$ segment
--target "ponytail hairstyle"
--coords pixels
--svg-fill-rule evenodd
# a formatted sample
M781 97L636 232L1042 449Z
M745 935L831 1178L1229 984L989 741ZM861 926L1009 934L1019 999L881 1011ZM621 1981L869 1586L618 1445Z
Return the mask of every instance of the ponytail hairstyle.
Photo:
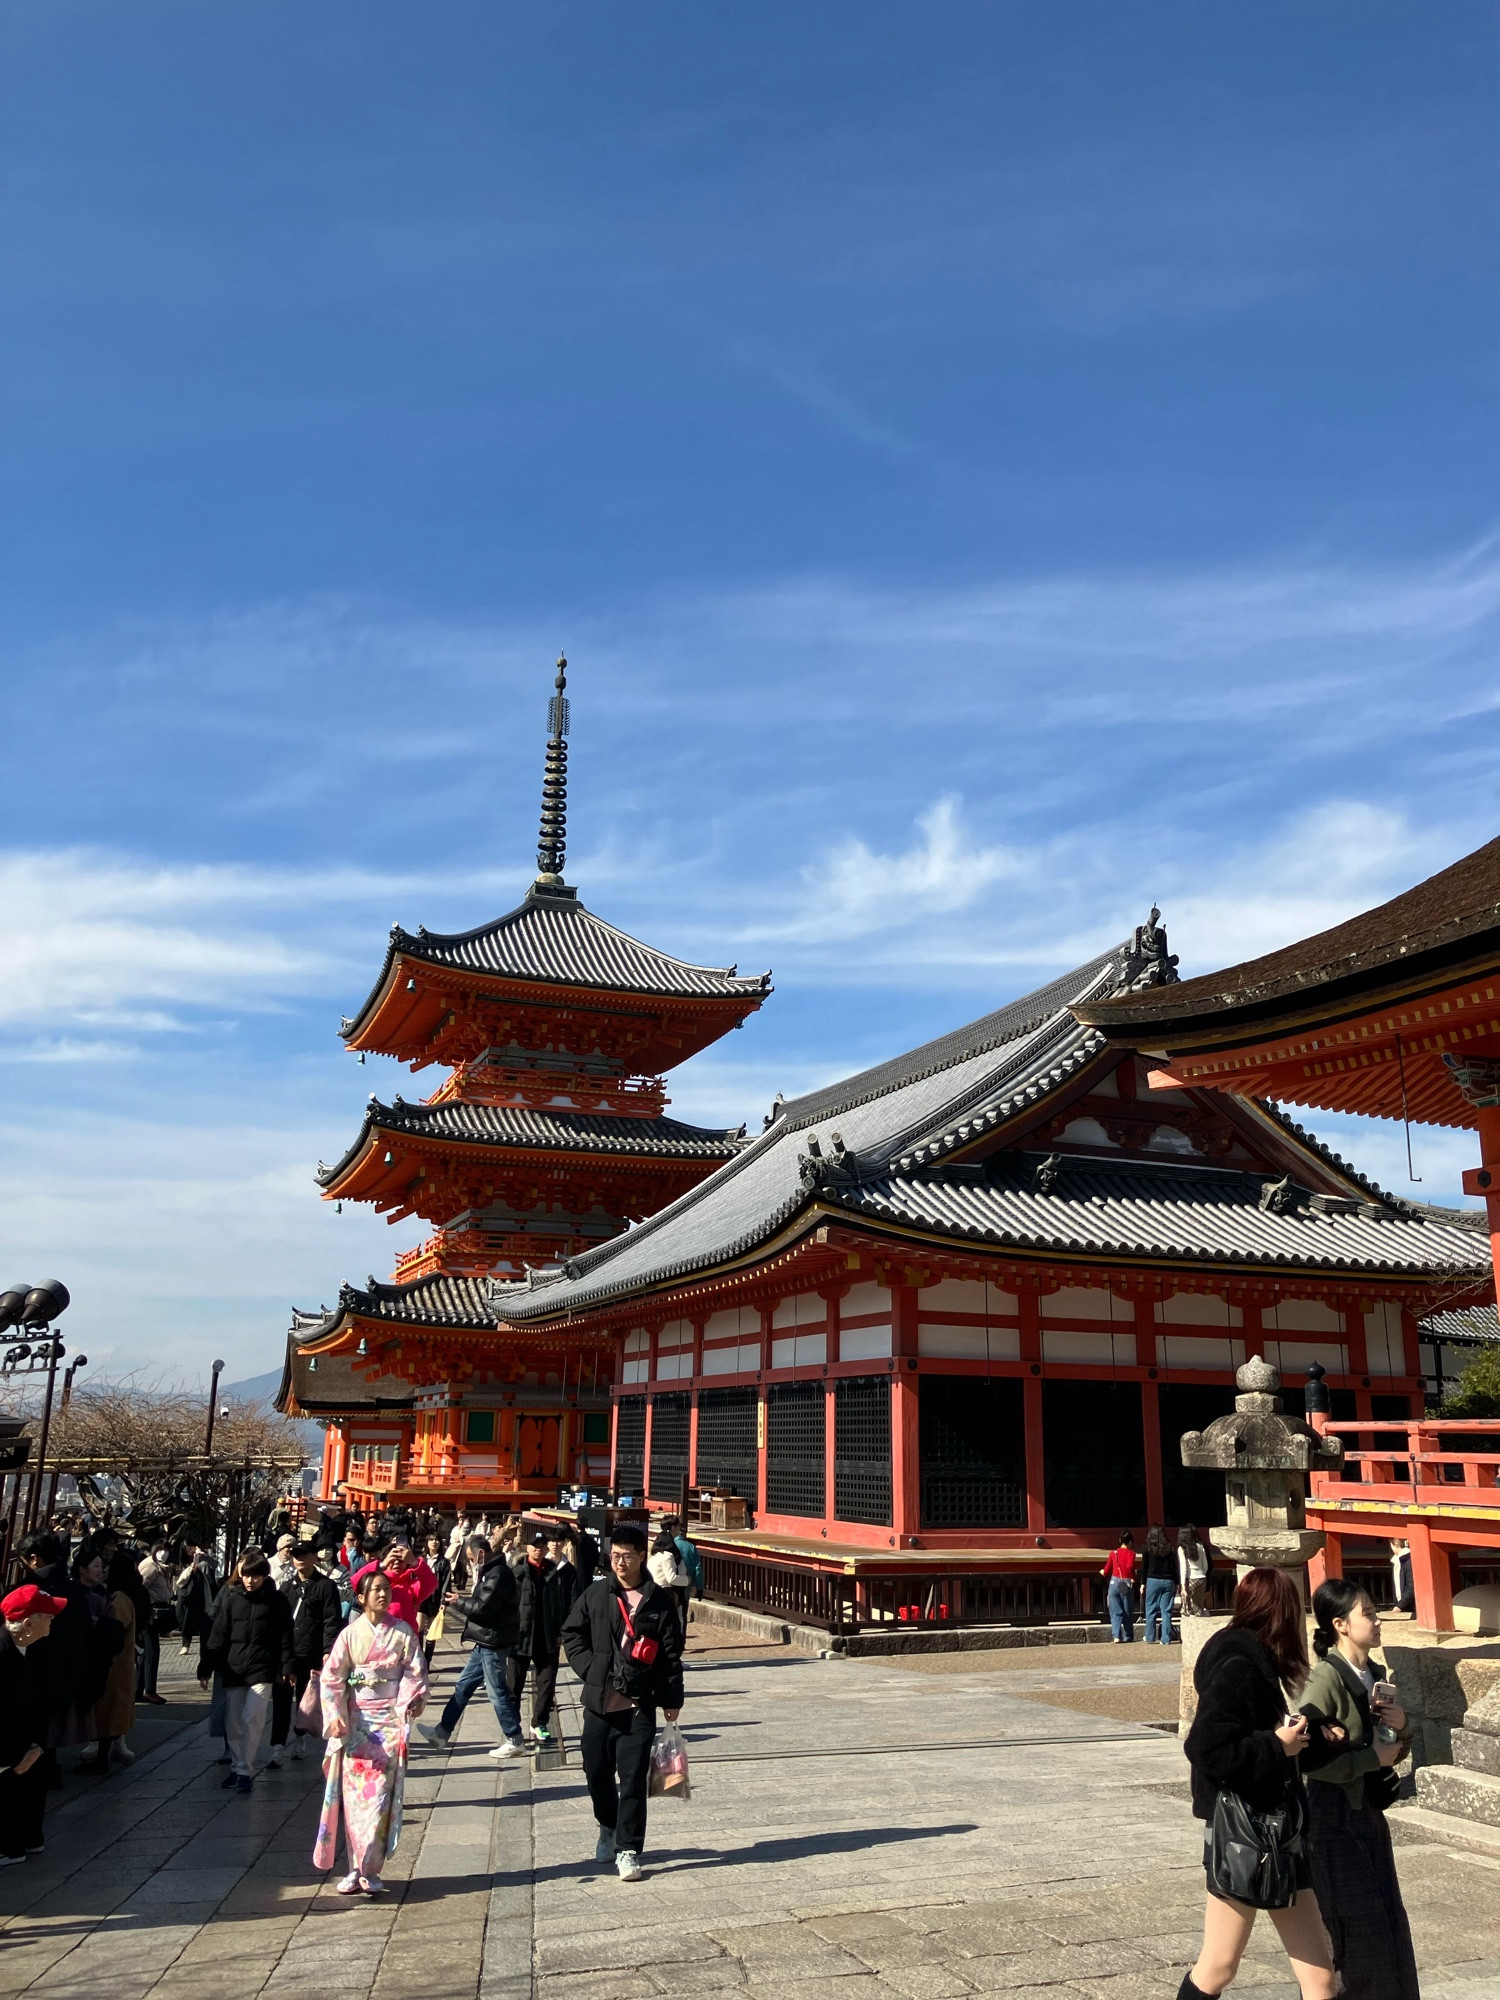
M1271 1655L1279 1677L1288 1690L1300 1690L1309 1673L1303 1605L1300 1591L1288 1573L1269 1567L1253 1568L1236 1587L1230 1627L1247 1630L1264 1644Z
M1316 1621L1312 1642L1317 1657L1321 1660L1337 1647L1339 1635L1335 1629L1334 1620L1342 1618L1347 1619L1369 1594L1363 1587L1347 1578L1335 1578L1319 1586L1313 1597L1313 1609Z

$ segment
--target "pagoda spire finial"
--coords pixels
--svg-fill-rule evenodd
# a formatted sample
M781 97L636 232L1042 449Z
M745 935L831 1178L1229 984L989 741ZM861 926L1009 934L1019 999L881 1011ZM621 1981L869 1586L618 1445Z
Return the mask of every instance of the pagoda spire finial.
M534 888L557 894L567 891L562 875L566 846L567 739L571 708L566 693L567 657L559 653L554 693L548 708L548 739L544 767L541 814L537 860L539 872Z

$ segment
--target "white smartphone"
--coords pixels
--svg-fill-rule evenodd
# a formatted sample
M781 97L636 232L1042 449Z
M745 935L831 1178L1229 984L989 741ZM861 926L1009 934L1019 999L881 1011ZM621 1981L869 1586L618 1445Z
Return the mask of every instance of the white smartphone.
M1373 1684L1370 1694L1371 1702L1378 1705L1391 1705L1396 1703L1397 1695L1394 1685L1388 1681L1380 1680Z

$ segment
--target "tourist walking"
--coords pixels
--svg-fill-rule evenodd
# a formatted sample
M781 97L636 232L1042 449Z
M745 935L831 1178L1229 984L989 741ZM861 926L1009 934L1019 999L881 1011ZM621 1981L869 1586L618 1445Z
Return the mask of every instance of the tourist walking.
M419 1607L418 1630L423 1643L424 1660L430 1670L438 1639L442 1636L444 1601L452 1584L453 1566L446 1552L444 1537L439 1533L429 1533L426 1538L425 1560L434 1577L434 1587Z
M505 1555L475 1536L465 1548L472 1581L468 1596L451 1593L447 1601L465 1618L462 1639L473 1648L436 1726L421 1725L421 1733L436 1747L446 1746L472 1696L483 1684L505 1739L487 1754L498 1762L524 1756L526 1748L518 1710L508 1686L507 1661L519 1635L517 1582Z
M1193 1813L1212 1827L1221 1791L1255 1813L1285 1812L1295 1892L1289 1906L1268 1911L1298 1980L1302 2000L1333 2000L1336 1990L1331 1953L1299 1828L1306 1824L1306 1797L1298 1761L1309 1742L1310 1723L1303 1714L1287 1721L1288 1702L1299 1694L1308 1676L1303 1609L1297 1585L1285 1572L1261 1567L1250 1571L1236 1589L1230 1625L1207 1640L1193 1671L1199 1706L1184 1745L1190 1768ZM1257 1908L1216 1891L1211 1880L1206 1902L1202 1950L1179 1990L1178 2000L1211 2000L1233 1983L1251 1935Z
M1125 1531L1102 1568L1101 1575L1107 1579L1107 1600L1113 1643L1132 1643L1134 1639L1134 1581L1137 1561L1131 1532Z
M288 1531L278 1537L271 1563L271 1581L284 1593L296 1573L293 1558L296 1543L296 1537Z
M1304 1689L1301 1710L1325 1738L1338 1736L1327 1757L1316 1751L1307 1758L1310 1854L1313 1886L1330 1936L1344 2000L1419 2000L1418 1978L1410 1930L1400 1890L1385 1813L1399 1790L1394 1765L1407 1755L1410 1739L1406 1716L1370 1655L1382 1636L1377 1610L1361 1587L1345 1578L1321 1584L1313 1598L1315 1662Z
M109 1559L104 1581L107 1617L119 1626L121 1637L106 1670L103 1688L95 1701L91 1716L91 1732L97 1746L91 1757L82 1760L78 1768L107 1776L111 1760L128 1765L135 1757L126 1740L134 1724L137 1677L136 1636L145 1594L135 1561L127 1550L117 1546Z
M106 1580L106 1561L96 1544L84 1541L75 1553L72 1562L72 1587L68 1609L59 1620L59 1628L77 1648L78 1670L72 1681L70 1708L53 1740L56 1744L90 1744L97 1747L76 1768L102 1776L109 1773L109 1742L103 1744L104 1756L98 1756L99 1734L97 1710L114 1670L123 1657L133 1685L134 1667L133 1644L127 1652L125 1623L112 1611Z
M515 1573L517 1593L517 1636L507 1659L507 1684L518 1714L527 1678L532 1680L531 1716L534 1735L540 1744L552 1740L549 1725L554 1703L563 1623L574 1597L549 1555L547 1531L538 1527L528 1538L526 1559Z
M669 1721L676 1721L684 1699L681 1628L673 1594L655 1584L646 1570L646 1536L637 1524L625 1520L615 1527L610 1553L611 1574L592 1583L579 1597L563 1626L563 1642L570 1666L583 1684L582 1758L599 1833L595 1858L603 1863L613 1859L620 1878L630 1883L641 1879L640 1857L645 1845L650 1758L659 1707Z
M270 1580L270 1564L261 1549L249 1548L239 1557L234 1576L219 1595L212 1625L200 1653L199 1685L206 1689L214 1672L219 1674L225 1695L225 1740L232 1767L222 1786L248 1795L252 1790L259 1751L271 1718L272 1689L277 1681L293 1681L295 1673L291 1611L285 1599Z
M1144 1582L1144 1643L1169 1645L1173 1642L1172 1609L1179 1585L1178 1559L1161 1525L1151 1525L1142 1552L1142 1570Z
M681 1557L675 1532L677 1524L674 1517L665 1517L651 1545L646 1567L653 1581L663 1588L671 1591L678 1610L679 1621L685 1638L688 1624L688 1607L691 1595L691 1576Z
M399 1842L410 1724L423 1709L428 1687L420 1643L412 1627L391 1616L392 1588L387 1574L375 1568L359 1584L359 1612L339 1633L320 1675L324 1733L329 1741L324 1799L313 1855L315 1868L328 1872L335 1864L341 1826L349 1872L337 1885L339 1894L383 1894L382 1869Z
M1199 1539L1194 1524L1186 1524L1178 1532L1178 1576L1183 1617L1202 1614L1206 1608L1211 1559L1207 1546Z
M175 1628L174 1575L167 1546L159 1543L139 1564L139 1574L149 1608L141 1636L144 1640L137 1683L136 1701L149 1705L165 1705L165 1698L158 1692L158 1683L162 1638Z
M331 1651L344 1622L344 1610L339 1591L319 1565L317 1544L305 1539L293 1548L293 1579L283 1592L291 1613L294 1674L291 1683L278 1679L273 1685L270 1767L279 1768L290 1736L290 1754L294 1760L302 1759L306 1734L312 1733L301 1726L302 1701L309 1682ZM299 1717L293 1729L294 1706Z
M67 1602L27 1582L0 1599L4 1627L0 1634L0 1866L13 1865L42 1850L47 1780L46 1750L49 1720L49 1696L44 1645L55 1619L67 1609Z

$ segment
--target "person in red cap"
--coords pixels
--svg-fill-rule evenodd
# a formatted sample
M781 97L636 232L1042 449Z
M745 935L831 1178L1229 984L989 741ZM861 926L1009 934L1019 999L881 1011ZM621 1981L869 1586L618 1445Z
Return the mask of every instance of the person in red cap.
M49 1594L31 1583L12 1591L0 1601L5 1630L0 1635L0 1867L15 1864L42 1850L46 1779L43 1755L47 1732L47 1640L53 1619L67 1608L66 1600Z

